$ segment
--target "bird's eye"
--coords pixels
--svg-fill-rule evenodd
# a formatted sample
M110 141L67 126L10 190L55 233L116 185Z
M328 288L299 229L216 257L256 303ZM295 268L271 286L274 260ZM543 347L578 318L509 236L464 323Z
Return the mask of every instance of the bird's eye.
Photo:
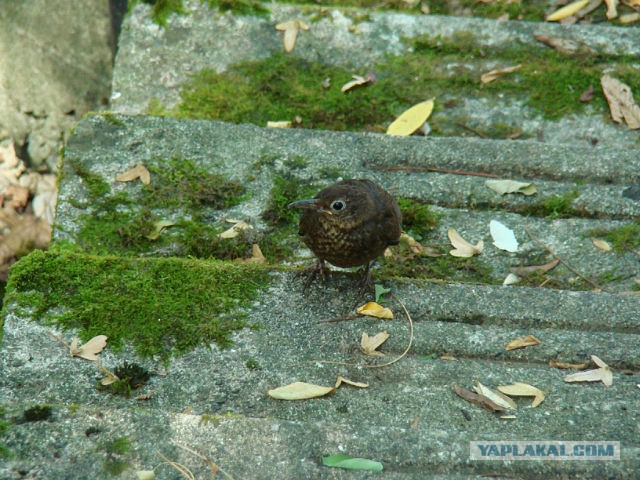
M331 203L331 209L335 211L339 211L343 210L346 206L346 202L343 200L336 200Z

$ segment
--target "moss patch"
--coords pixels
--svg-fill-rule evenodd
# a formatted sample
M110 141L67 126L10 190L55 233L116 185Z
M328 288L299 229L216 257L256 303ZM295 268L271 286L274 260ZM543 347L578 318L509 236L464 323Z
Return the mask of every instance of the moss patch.
M131 449L131 441L126 437L120 437L102 444L98 449L98 451L103 451L106 455L103 465L105 471L111 475L119 475L130 467L130 462L124 457Z
M585 212L573 206L573 202L579 195L579 191L576 189L561 195L554 195L543 200L526 205L514 208L514 211L524 215L532 215L552 219L572 217L580 217L587 216Z
M222 347L230 346L233 332L248 326L241 307L254 299L259 289L268 285L268 271L257 265L214 261L204 262L171 258L165 259L143 259L91 256L72 253L35 251L15 264L9 281L6 302L16 302L18 308L28 309L31 317L48 325L55 325L67 329L76 329L81 340L85 341L96 335L103 334L109 337L108 347L118 351L125 341L133 344L139 354L146 357L155 356L166 361L173 355L180 355L199 345L208 345L213 342Z
M633 251L640 253L640 221L636 221L618 228L607 230L603 230L599 229L590 231L590 236L603 238L610 242L615 252L622 253Z
M134 390L138 389L148 382L151 376L148 370L141 366L135 363L124 362L113 370L113 374L119 379L107 385L98 384L98 389L104 391L117 395L121 395L128 398Z
M440 219L440 215L435 213L430 210L430 206L415 200L408 198L400 198L397 200L402 214L402 222L403 230L419 242L428 237L435 227Z
M80 229L77 235L77 243L86 253L132 255L159 251L208 258L232 259L243 255L237 254L236 242L223 242L216 235L230 226L228 224L216 223L208 212L230 207L246 199L244 187L240 183L210 172L190 159L152 159L145 164L152 174L151 185L135 184L125 192L112 192L110 184L80 161L65 159L69 168L79 176L87 191L88 199L85 203L75 202L74 207L89 210L79 217ZM159 225L168 215L179 216L170 229L157 236ZM251 251L249 246L244 252Z

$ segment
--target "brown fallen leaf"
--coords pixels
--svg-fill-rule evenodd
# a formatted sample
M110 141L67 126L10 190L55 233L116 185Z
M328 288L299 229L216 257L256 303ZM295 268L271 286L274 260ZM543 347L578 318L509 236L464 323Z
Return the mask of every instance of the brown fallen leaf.
M411 422L409 427L410 429L414 429L418 427L421 416L418 414L417 413Z
M485 396L471 391L459 386L454 386L453 391L459 396L468 402L473 403L491 412L500 412L506 409L498 405Z
M542 274L555 268L559 263L559 259L555 259L547 264L539 265L535 265L514 267L510 269L511 272L521 277L523 277L535 272Z
M482 75L480 79L483 84L489 83L501 77L506 74L516 71L522 67L522 63L517 65L500 69L493 70Z
M614 78L607 74L601 76L601 85L609 106L612 119L615 123L621 123L624 121L630 129L636 129L640 128L640 107L634 102L633 95L629 86Z
M217 235L218 238L225 239L229 239L237 237L241 232L245 230L250 230L254 227L244 221L230 220L226 220L230 223L233 223L233 226L221 233Z
M260 248L258 244L252 244L252 256L249 258L239 258L235 261L246 263L268 263Z
M302 400L320 397L335 392L335 388L316 385L304 382L294 382L294 383L281 387L276 388L268 391L269 396L276 399L287 400Z
M517 405L513 400L502 393L494 390L484 385L477 380L474 388L475 392L486 397L496 404L507 410L513 410L517 409Z
M509 351L526 347L539 345L541 342L535 336L531 335L527 335L527 336L520 338L515 339L511 341L505 346L505 350Z
M625 14L619 17L619 21L621 24L625 24L634 23L640 20L640 13L636 12Z
M564 377L564 382L601 382L608 387L612 385L613 379L612 372L609 366L598 357L592 354L591 359L599 368L580 372L568 375Z
M356 310L358 314L367 316L371 316L376 318L387 319L393 319L393 314L389 308L382 306L375 302L369 302L364 305L357 308Z
M124 172L120 173L116 175L115 180L119 182L127 182L132 181L139 178L142 183L146 184L150 184L150 173L146 167L142 164L139 164Z
M423 246L412 237L406 233L402 233L400 239L401 242L406 242L407 246L408 246L412 253L419 255L423 254L427 251Z
M79 339L75 337L72 341L70 347L70 352L72 357L79 357L96 362L98 359L97 355L103 350L106 345L108 336L103 335L99 335L92 338L83 345L79 346Z
M497 387L500 392L510 396L523 396L528 397L533 396L534 398L530 407L535 408L543 402L546 397L546 393L531 385L519 382L515 382L511 385Z
M10 212L6 211L0 211L2 218L0 219L10 227L9 231L4 237L0 243L0 272L8 261L22 253L30 246L29 250L35 248L44 249L49 245L51 234L51 226L44 220L36 218L32 215L27 214L19 216L13 211Z
M449 254L456 257L467 258L480 254L483 250L483 240L479 240L476 245L474 245L467 241L453 228L448 228L448 237L454 249L449 252Z
M372 337L369 337L367 333L363 332L361 338L361 348L362 352L366 355L375 356L385 356L382 352L377 351L377 348L383 344L390 336L387 331L383 331L378 333Z
M367 85L373 83L375 80L375 76L371 74L367 74L364 76L356 75L352 75L352 80L344 84L341 88L341 92L346 92L356 87L361 86Z
M342 383L355 387L360 388L368 388L369 386L368 384L361 382L356 382L345 378L339 375L338 377L337 375L336 383L334 388L336 389L340 387Z
M570 54L574 54L580 49L582 45L572 40L561 37L553 36L533 35L536 40L562 53Z
M297 37L300 30L309 30L310 27L305 23L301 21L297 20L291 20L278 24L275 28L280 31L284 31L284 47L286 52L290 52L294 49Z
M589 367L589 362L578 364L564 362L554 359L549 359L549 366L553 368L564 369L572 369L583 370Z
M579 101L583 103L587 103L591 101L593 98L594 87L591 83L588 88L580 95L579 100Z

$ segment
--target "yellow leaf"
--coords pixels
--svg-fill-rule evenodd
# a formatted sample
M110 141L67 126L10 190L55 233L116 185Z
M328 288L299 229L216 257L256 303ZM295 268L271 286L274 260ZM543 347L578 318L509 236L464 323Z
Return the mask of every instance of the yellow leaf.
M294 383L268 391L269 396L276 399L289 400L298 400L309 399L324 396L335 391L335 387L328 387L302 382L294 382Z
M531 385L519 382L515 382L511 385L505 386L497 386L498 390L503 393L510 396L527 396L525 397L533 396L534 398L530 407L534 408L543 402L546 397L546 394L537 388Z
M625 14L619 17L619 22L622 24L626 24L633 23L639 20L640 20L640 13L636 12Z
M554 368L563 369L571 369L584 370L589 366L589 362L578 364L563 362L553 359L549 359L549 366Z
M393 315L390 309L382 306L375 302L369 302L364 305L357 308L357 313L361 315L370 316L378 318L387 319L392 319Z
M139 178L142 183L146 184L150 184L150 173L146 167L141 164L139 164L134 167L124 172L120 173L116 175L115 180L119 182L128 182Z
M370 386L369 385L365 383L352 381L341 376L337 376L336 384L334 388L337 389L342 383L359 388L367 388Z
M607 7L606 16L608 20L610 20L617 17L617 7L620 1L616 0L604 0L605 3Z
M589 3L589 0L578 0L559 9L546 17L546 21L559 21L575 14Z
M451 256L466 258L482 253L483 249L483 240L479 240L478 244L473 245L461 237L461 235L453 228L448 228L448 237L454 249L449 252Z
M372 337L369 337L367 333L362 332L361 343L361 349L364 354L374 356L383 356L384 354L376 350L381 345L388 339L390 335L385 331L378 333Z
M500 406L504 409L516 409L517 407L516 403L505 395L490 388L485 386L478 381L477 380L474 389L478 394L483 395L491 400L491 401Z
M267 121L267 127L270 128L291 128L292 126L292 122L290 121Z
M98 354L103 350L106 345L108 336L103 335L99 335L92 338L82 346L78 348L78 340L76 337L72 342L70 348L70 352L72 356L77 356L85 359L94 361L98 360L97 354Z
M217 235L218 238L225 239L229 239L234 238L240 234L244 230L254 229L251 225L243 221L234 221L234 225L227 230Z
M366 85L374 82L374 77L370 75L361 76L357 75L352 75L353 80L346 83L341 87L341 92L346 92L351 89L358 86Z
M404 112L393 122L389 126L386 133L389 135L402 136L406 136L410 135L423 125L432 113L434 106L434 100L432 99L415 105Z
M591 238L592 243L598 248L606 252L611 252L612 248L609 243L601 239L593 238Z
M497 69L486 73L481 76L481 82L484 84L489 83L506 74L511 73L521 68L523 64L518 64L518 65L501 69Z
M294 49L298 33L301 29L304 30L309 30L309 26L306 24L298 20L290 20L279 24L275 27L277 30L284 31L284 47L286 52L290 52Z
M542 342L532 335L527 335L527 336L510 341L505 347L506 352L507 351L538 345Z

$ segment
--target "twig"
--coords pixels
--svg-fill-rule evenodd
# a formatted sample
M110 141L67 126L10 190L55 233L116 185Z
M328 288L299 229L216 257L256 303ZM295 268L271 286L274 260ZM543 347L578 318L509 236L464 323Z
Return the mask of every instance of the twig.
M223 470L219 468L217 464L204 455L195 450L188 447L180 444L174 441L170 442L177 447L181 448L196 456L197 456L209 464L212 472L215 476L219 472L223 474L227 479L233 480L233 477Z
M47 333L56 340L62 344L68 349L71 350L71 348L69 344L68 344L63 340L59 337L52 333L53 332L48 331Z
M487 135L486 135L471 127L462 123L455 122L454 125L455 125L462 128L467 130L479 137L484 139L488 138Z
M527 225L524 225L525 230L531 239L546 250L555 258L560 261L563 265L573 273L577 275L586 282L593 286L596 289L601 290L606 292L607 290L597 284L574 268L558 255L549 247L545 244L531 232Z
M195 477L191 471L186 466L170 460L160 452L157 452L160 457L165 461L165 463L169 465L175 469L179 472L186 478L190 480L195 480Z
M348 315L346 316L336 317L324 320L320 320L316 322L318 323L334 323L353 320L359 318L361 318L361 315Z
M394 359L390 361L383 364L365 365L364 368L379 368L383 367L388 366L397 362L405 356L409 351L412 345L413 339L413 330L414 332L413 322L411 317L405 306L395 294L391 293L392 298L398 302L404 311L409 323L410 329L409 337L409 342L406 348L402 354Z
M432 167L423 167L401 166L394 166L390 167L382 167L376 168L377 170L388 171L401 171L418 172L423 171L457 175L476 176L481 177L496 178L500 178L500 176L492 174L481 172L477 172L458 170L451 170Z

